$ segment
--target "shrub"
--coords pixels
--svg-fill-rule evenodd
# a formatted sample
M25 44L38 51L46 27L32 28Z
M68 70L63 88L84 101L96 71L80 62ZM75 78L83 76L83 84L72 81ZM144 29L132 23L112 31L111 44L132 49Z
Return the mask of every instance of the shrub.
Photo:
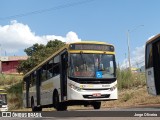
M134 87L142 86L146 85L145 78L145 74L143 73L134 73L129 70L122 70L118 69L117 71L117 75L118 87L120 89L128 89Z
M9 106L10 111L12 109L17 109L22 107L23 100L22 97L22 82L20 82L18 83L13 85L7 90L8 96L7 94Z

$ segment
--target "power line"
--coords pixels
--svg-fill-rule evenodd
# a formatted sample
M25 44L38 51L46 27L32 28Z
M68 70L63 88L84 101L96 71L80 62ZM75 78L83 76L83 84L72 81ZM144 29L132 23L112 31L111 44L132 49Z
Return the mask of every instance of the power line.
M54 7L46 9L38 10L30 12L20 14L8 16L6 17L0 18L0 20L5 20L9 19L22 17L31 15L36 14L44 13L47 12L56 10L70 7L83 4L88 3L93 1L95 0L85 0L81 1L71 3L65 4L64 4Z
M144 60L139 62L135 61L132 65L133 66L137 66L139 69L139 67L144 65L145 61Z

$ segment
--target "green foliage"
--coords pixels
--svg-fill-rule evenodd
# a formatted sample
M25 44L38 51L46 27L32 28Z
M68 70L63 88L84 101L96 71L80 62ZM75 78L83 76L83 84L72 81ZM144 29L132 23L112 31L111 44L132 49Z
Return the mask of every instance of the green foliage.
M35 44L32 46L24 50L25 53L29 56L31 56L38 51L45 49L45 46L41 44L35 43L37 44Z
M117 71L117 75L118 87L120 89L129 89L133 87L144 86L146 84L145 75L144 73L134 73L129 70L122 70L118 69Z
M22 82L20 82L18 83L13 85L6 91L10 94L22 94Z
M26 61L22 61L17 68L18 72L23 72L24 74L26 73L39 64L43 61L50 56L59 49L65 45L65 43L62 43L64 42L57 40L53 40L55 41L50 41L46 44L48 45L37 44L39 43L37 43L30 47L24 50L24 53L25 51L27 55L30 56Z

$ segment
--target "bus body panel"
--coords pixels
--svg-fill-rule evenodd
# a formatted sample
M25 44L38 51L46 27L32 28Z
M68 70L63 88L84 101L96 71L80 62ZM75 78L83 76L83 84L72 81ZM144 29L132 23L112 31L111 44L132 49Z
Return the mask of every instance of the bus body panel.
M28 100L29 98L29 88L27 89L28 80L27 82L25 81L23 81L23 92L22 96L23 100L23 106L27 108L28 107L30 106L26 103L30 101Z
M58 90L59 93L60 91L60 85L59 87L60 81L60 75L58 75L48 80L41 83L41 88L40 86L41 90L41 105L53 104L52 103L54 102L52 101L53 93L54 89Z
M26 99L26 92L23 92L22 99L23 97L23 107L27 108L28 106L26 104L27 100Z
M146 70L147 87L148 93L153 95L157 95L155 83L154 71L153 67Z

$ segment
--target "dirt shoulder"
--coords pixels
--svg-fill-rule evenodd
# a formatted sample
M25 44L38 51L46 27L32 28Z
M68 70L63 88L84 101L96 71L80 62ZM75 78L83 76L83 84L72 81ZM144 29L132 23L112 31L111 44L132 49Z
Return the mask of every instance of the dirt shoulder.
M160 96L153 96L148 94L146 86L138 86L140 87L136 87L131 89L126 89L119 91L119 95L117 96L119 96L118 100L112 101L107 101L103 102L102 107L112 107L110 108L119 107L130 107L130 106L134 107L139 106L154 105L160 105Z

